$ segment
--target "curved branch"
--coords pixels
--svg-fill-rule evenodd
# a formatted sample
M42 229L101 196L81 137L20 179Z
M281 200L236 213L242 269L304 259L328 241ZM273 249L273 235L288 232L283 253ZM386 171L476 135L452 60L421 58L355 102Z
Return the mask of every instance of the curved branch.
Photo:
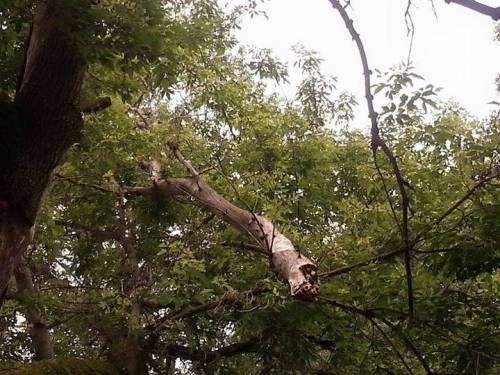
M426 374L430 375L434 374L424 357L416 347L406 335L404 335L400 328L390 321L384 317L377 314L374 309L367 310L359 308L355 306L344 304L328 298L323 297L319 297L320 300L332 306L340 309L344 311L362 316L366 319L371 322L377 320L383 323L398 335L401 339L405 345L409 352L411 352L419 362L424 370Z
M407 287L409 314L410 320L414 314L414 305L413 284L411 264L411 255L412 245L409 237L409 199L406 188L408 184L403 177L396 158L392 151L381 136L378 124L378 115L374 109L373 98L371 91L371 77L372 72L369 67L367 56L359 34L354 27L353 21L349 16L346 10L338 0L329 0L333 8L337 10L344 22L346 27L357 46L359 52L364 74L365 97L371 122L371 145L374 162L377 168L377 150L380 148L389 160L401 195L401 208L402 212L401 235L406 247L405 250L405 259L404 257Z

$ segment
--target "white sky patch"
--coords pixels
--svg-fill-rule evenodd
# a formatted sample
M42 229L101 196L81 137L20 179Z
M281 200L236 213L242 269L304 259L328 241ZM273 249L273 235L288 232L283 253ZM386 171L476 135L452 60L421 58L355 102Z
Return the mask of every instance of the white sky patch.
M414 0L415 5L412 9L416 29L411 59L416 72L424 77L426 82L444 88L439 97L444 100L454 100L475 116L481 118L487 116L494 108L489 102L500 99L495 89L495 78L500 72L500 44L494 40L494 23L490 18L455 4L447 4L441 0L435 0L437 19L428 0ZM316 50L324 60L323 69L324 73L339 77L337 89L344 89L354 94L360 104L356 109L355 126L368 127L367 111L364 101L362 69L357 49L337 12L331 6L328 0L269 0L261 6L270 19L259 17L245 20L238 34L241 43L254 45L259 48L271 48L277 57L291 65L295 58L290 47L300 42L308 49ZM352 0L352 7L349 12L366 48L371 70L377 68L383 71L407 59L409 44L404 18L405 0ZM302 79L295 70L289 79L293 85ZM499 0L482 0L485 5L498 6ZM285 93L293 99L294 91L286 86ZM375 104L381 105L381 96L375 98ZM240 0L230 0L230 5Z

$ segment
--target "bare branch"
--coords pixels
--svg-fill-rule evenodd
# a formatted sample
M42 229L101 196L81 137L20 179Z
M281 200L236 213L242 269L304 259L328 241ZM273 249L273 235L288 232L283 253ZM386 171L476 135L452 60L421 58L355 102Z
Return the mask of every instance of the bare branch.
M500 18L500 7L493 7L485 5L474 0L445 0L446 4L454 3L470 9L477 12L490 17L495 21L498 21Z
M65 176L59 173L55 173L53 177L54 182L55 181L59 181L68 182L75 185L87 188L89 188L102 192L112 193L116 193L116 191L99 185L82 182L75 178Z
M381 136L378 124L378 116L374 109L373 98L371 91L371 81L370 77L372 73L369 67L367 56L359 34L354 27L353 21L349 16L346 10L338 0L329 0L333 8L337 10L344 22L346 27L357 46L359 52L364 74L365 94L369 115L371 122L371 146L375 163L377 159L376 153L379 148L383 151L390 163L397 183L400 191L402 216L401 221L401 235L406 247L404 260L405 264L409 314L410 320L414 314L414 305L413 284L411 264L411 244L409 236L409 219L408 215L409 209L409 199L406 188L407 183L402 176L397 160L393 153Z
M396 354L409 374L413 374L412 370L411 369L408 365L402 354L399 351L395 345L383 329L374 319L370 320L373 325L379 332L383 338L391 347Z
M351 272L352 270L372 264L387 260L395 256L403 254L405 250L403 249L400 249L388 252L387 252L360 262L347 266L342 267L334 270L321 273L319 275L320 278L326 278L333 277L347 273Z
M178 144L177 144L173 142L168 142L168 145L171 150L176 158L182 163L191 174L194 177L199 176L199 172L195 169L189 160L185 159L180 150Z
M375 309L371 309L367 310L363 309L350 305L344 304L328 298L322 297L317 297L322 301L333 306L350 313L355 314L362 316L371 322L378 320L383 323L398 335L401 339L407 348L409 352L411 352L419 362L425 371L427 375L432 375L433 372L421 353L406 335L404 335L400 328L390 321L382 316L376 314Z

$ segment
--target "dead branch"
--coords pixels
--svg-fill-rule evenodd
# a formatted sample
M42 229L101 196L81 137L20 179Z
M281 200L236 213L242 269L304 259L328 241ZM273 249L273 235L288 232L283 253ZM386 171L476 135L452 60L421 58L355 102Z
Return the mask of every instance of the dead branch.
M296 250L291 241L276 229L274 224L264 217L256 215L249 211L236 206L228 201L219 194L202 179L199 174L191 178L175 178L159 179L158 164L154 163L143 163L144 167L149 167L153 176L153 187L125 187L121 189L123 194L156 197L169 197L186 196L190 197L203 207L209 210L220 219L254 240L268 254L272 268L281 280L288 284L290 288L290 294L295 298L303 300L312 300L319 292L319 284L316 265L310 260ZM177 157L193 174L198 172L192 166L175 147Z

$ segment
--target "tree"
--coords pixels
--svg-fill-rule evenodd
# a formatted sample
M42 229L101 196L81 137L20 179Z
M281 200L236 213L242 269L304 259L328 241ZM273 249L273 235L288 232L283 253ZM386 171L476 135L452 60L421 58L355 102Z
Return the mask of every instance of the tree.
M490 334L498 324L497 295L499 193L497 188L499 128L497 116L479 123L457 109L439 103L436 88L425 83L406 65L380 75L374 93L369 78L366 87L369 106L373 93L388 101L377 116L372 113L372 137L346 127L352 117L353 97L335 91L334 80L321 74L321 60L314 54L298 48L298 64L306 76L293 103L283 101L278 94L268 94L273 82L286 81L286 67L266 51L237 50L233 34L241 14L256 11L254 3L225 12L214 1L104 1L100 3L52 0L36 4L32 29L27 32L25 18L31 2L10 1L2 15L6 31L1 67L6 125L1 136L9 146L2 160L2 283L16 269L2 312L3 343L0 350L8 368L29 359L57 358L18 372L56 366L88 373L125 371L130 374L182 372L205 373L389 373L496 372L498 338ZM342 5L338 8L361 51L363 45ZM23 47L18 40L30 33L25 62L15 61ZM26 66L17 85L15 65ZM56 357L81 357L87 360L62 362ZM36 217L38 230L32 243L29 236ZM27 330L18 327L21 314L27 319ZM343 129L324 127L333 121L344 124ZM269 264L289 288L285 288L270 271ZM323 282L319 298L316 267Z

